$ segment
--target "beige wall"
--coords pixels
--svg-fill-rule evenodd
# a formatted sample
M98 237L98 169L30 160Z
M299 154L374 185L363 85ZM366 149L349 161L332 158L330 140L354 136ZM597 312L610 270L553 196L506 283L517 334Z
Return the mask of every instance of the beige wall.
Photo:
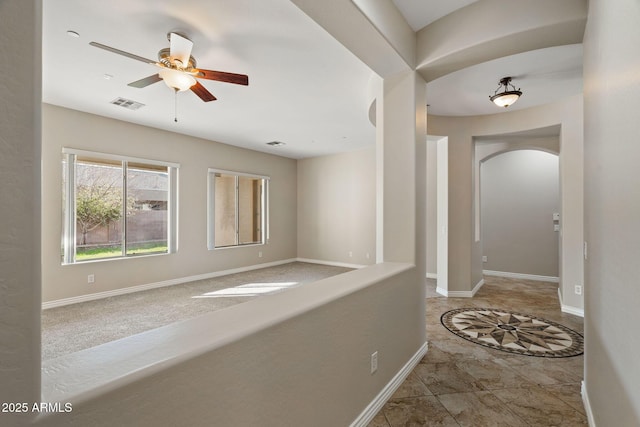
M487 262L482 263L485 270L551 277L558 277L559 243L558 239L559 233L553 230L553 212L559 212L559 165L558 156L547 152L531 150L518 150L496 155L481 163L480 179L481 229L482 255L487 257Z
M289 159L141 126L46 104L42 106L43 116L43 232L42 239L43 261L43 302L186 277L288 259L296 258L296 160ZM174 254L68 265L60 265L60 241L62 221L61 178L61 147L79 149L179 163L178 252ZM214 168L270 176L270 240L268 245L224 249L209 251L207 247L207 168ZM95 274L95 284L87 284L88 274ZM258 258L259 250L264 256Z
M376 175L375 146L370 148L333 155L299 160L297 176L298 184L298 224L297 237L298 257L308 259L350 264L367 265L375 263L376 257Z
M19 59L19 73L15 61L0 61L0 75L1 83L0 112L0 194L3 201L0 205L0 323L0 402L38 402L40 393L40 238L40 130L41 64L40 44L41 34L41 5L39 1L27 0L0 1L0 57ZM26 419L36 415L0 412L0 426L26 425Z
M437 274L437 179L437 142L440 137L436 136L427 136L427 224L427 275L434 278ZM558 154L560 150L559 143L559 137L530 137L526 138L513 138L484 141L481 143L475 142L475 156L478 163L487 157L502 152L518 149L538 149ZM479 216L475 223L479 222ZM479 174L479 164L477 168Z
M640 25L640 5L637 0L591 0L584 45L585 145L585 193L586 239L588 243L588 258L586 262L585 305L585 386L596 426L640 426L640 372L638 361L640 350L640 335L633 326L640 322L640 285L640 246L638 240L640 233L640 173L638 166L640 159L638 104L640 100Z
M424 345L424 289L418 285L417 270L408 264L387 263L375 265L208 314L46 363L44 367L43 390L45 401L73 401L73 412L44 417L36 426L129 426L133 427L180 426L319 426L349 426L381 390ZM378 350L378 372L370 374L370 356Z
M458 117L428 116L428 134L449 136L449 275L448 282L450 291L471 291L482 279L481 243L475 241L474 172L473 167L475 155L473 138L479 136L489 136L561 125L560 134L561 225L563 234L562 238L560 276L563 305L579 310L583 307L582 296L574 294L574 286L583 284L583 262L582 253L583 231L583 181L582 148L583 142L582 95L578 95L547 105L506 113L484 116Z
M384 79L377 101L376 114L377 175L378 217L378 260L415 263L423 271L421 277L426 277L426 231L422 226L426 217L426 210L423 205L426 199L426 86L424 81L415 71L398 73Z
M427 276L434 278L437 274L437 141L437 137L428 136L426 144L426 156L427 160L426 167L426 225L425 224L427 237L426 242L427 245L426 250L426 266Z

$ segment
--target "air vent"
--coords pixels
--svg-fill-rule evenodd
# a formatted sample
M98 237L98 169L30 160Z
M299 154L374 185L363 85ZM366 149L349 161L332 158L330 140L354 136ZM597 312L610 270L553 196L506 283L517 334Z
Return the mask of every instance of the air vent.
M279 141L270 141L272 142L268 142L265 144L276 147L287 145L283 142Z
M130 110L137 110L145 105L145 104L140 103L135 101L119 97L110 102L112 104L117 105Z

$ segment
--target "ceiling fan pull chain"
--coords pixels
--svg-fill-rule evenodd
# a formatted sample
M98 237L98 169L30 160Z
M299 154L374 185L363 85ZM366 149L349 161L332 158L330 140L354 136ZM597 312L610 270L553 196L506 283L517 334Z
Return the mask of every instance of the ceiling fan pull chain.
M178 90L176 89L174 89L175 102L174 107L174 122L178 122L177 116L178 100L177 95L178 97Z

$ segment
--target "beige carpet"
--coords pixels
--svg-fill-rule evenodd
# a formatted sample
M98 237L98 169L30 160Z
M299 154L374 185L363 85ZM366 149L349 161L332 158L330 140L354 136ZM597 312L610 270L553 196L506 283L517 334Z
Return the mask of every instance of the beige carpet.
M42 313L42 359L47 360L179 321L248 301L255 298L302 285L352 270L347 268L296 262L288 264L140 292L45 310Z

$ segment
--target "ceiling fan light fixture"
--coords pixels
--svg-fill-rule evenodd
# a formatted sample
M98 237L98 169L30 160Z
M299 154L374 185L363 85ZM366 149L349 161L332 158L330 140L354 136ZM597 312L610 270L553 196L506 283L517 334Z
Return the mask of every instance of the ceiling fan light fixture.
M497 106L507 108L518 100L522 94L521 90L515 88L511 83L512 77L505 77L500 79L498 87L493 95L489 97L492 102ZM504 91L499 92L501 88ZM508 87L511 86L511 89Z
M164 68L159 71L159 75L167 86L177 91L185 91L189 89L196 84L196 80L193 76L189 74L175 69Z
M249 84L247 75L227 72L202 69L196 68L196 60L190 55L193 46L193 42L179 33L172 32L167 35L170 42L170 47L161 49L158 53L158 60L153 60L93 41L89 45L160 68L157 73L127 84L131 87L143 88L162 80L169 88L173 89L177 96L178 92L190 90L204 102L209 102L218 99L200 83L199 79L211 80L247 86Z

